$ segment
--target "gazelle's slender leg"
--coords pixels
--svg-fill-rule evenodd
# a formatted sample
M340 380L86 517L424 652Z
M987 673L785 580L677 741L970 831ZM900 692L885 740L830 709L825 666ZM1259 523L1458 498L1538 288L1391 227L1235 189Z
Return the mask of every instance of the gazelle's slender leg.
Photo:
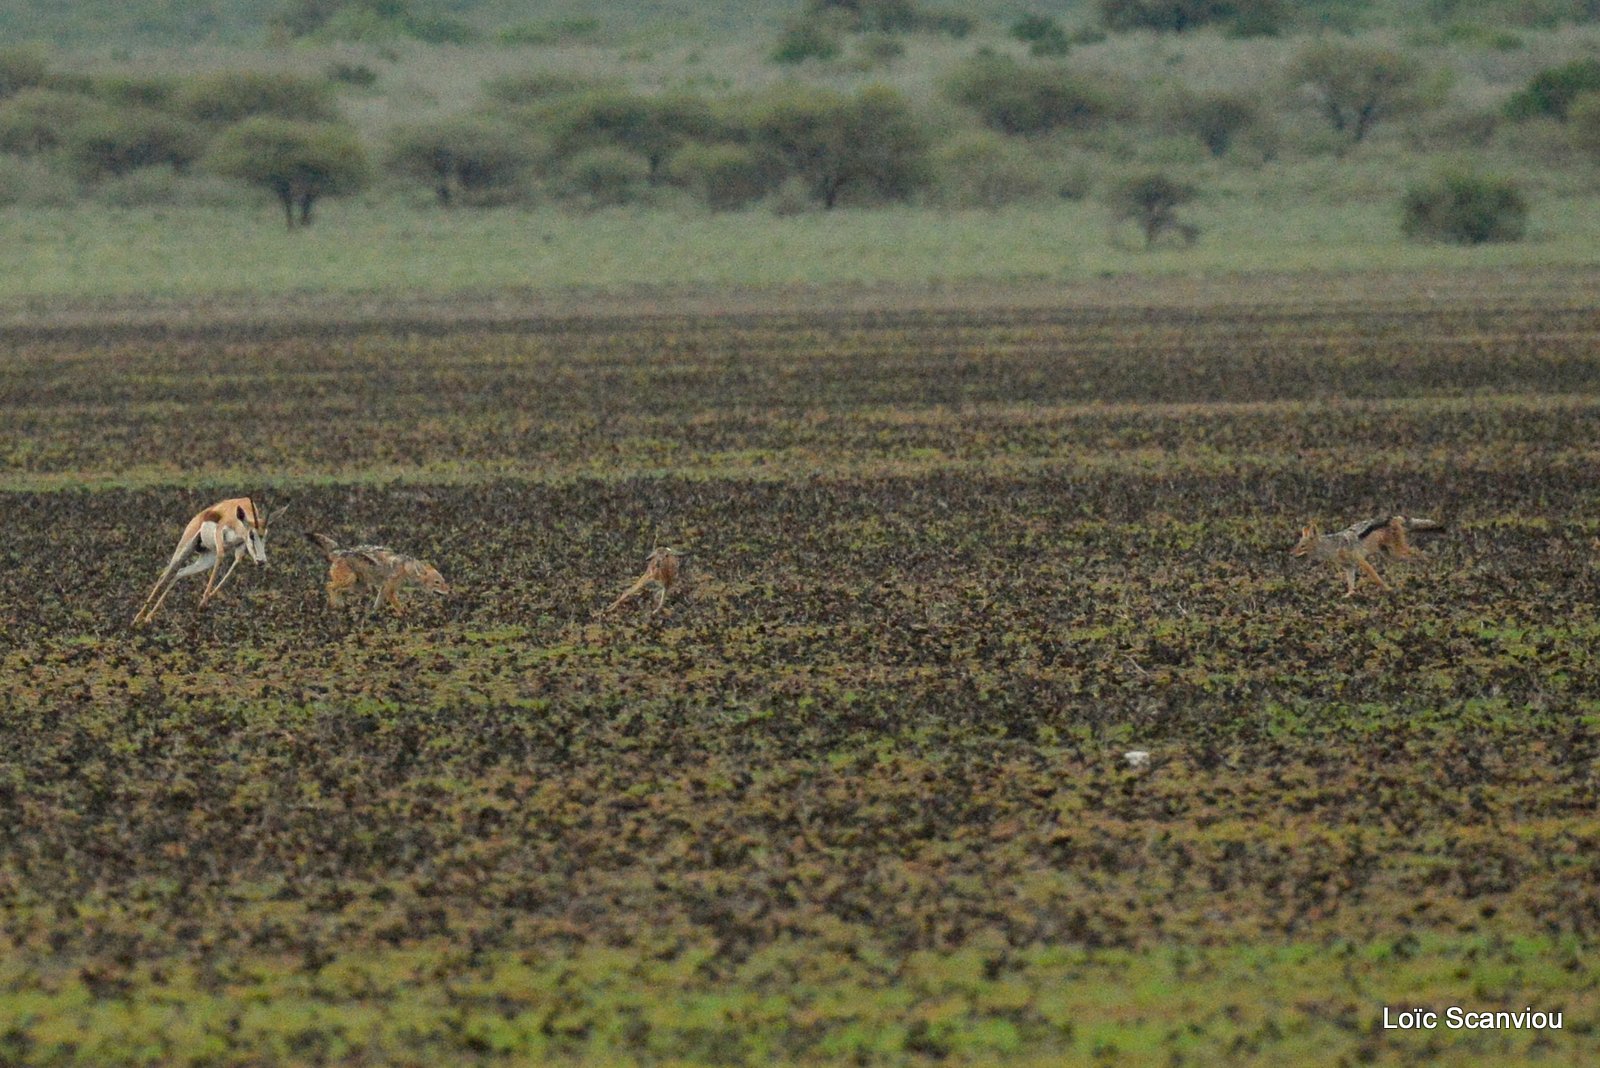
M207 583L200 602L202 606L206 604L213 594L226 545L226 540L222 524L210 524L215 557ZM206 528L202 527L202 538Z
M235 554L232 562L222 578L210 592L203 597L201 602L202 606L212 597L216 596L234 572L246 552L242 546ZM218 561L219 565L221 557L219 553Z

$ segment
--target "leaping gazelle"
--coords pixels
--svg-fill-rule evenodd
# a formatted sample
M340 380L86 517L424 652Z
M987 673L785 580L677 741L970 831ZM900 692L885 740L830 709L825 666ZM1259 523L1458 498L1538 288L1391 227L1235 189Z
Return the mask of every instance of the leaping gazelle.
M226 499L203 510L190 520L165 570L152 589L132 622L135 626L151 621L178 579L210 568L210 574L199 605L203 608L221 589L238 565L247 555L259 565L266 564L265 541L270 521L283 513L283 506L263 519L250 497ZM217 576L222 560L231 551L234 559L219 582Z

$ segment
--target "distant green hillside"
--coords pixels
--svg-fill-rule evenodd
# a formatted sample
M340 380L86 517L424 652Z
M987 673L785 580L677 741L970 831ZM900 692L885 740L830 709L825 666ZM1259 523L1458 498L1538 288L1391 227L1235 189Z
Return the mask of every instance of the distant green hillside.
M289 6L285 0L72 0L8 0L0 5L0 36L11 41L40 42L71 49L113 44L164 45L201 40L233 44L253 44L268 38L273 20ZM607 24L631 27L655 23L702 25L711 30L770 21L800 4L786 0L628 0L624 3L599 4L584 0L413 0L407 6L420 17L458 20L486 36L505 26L580 18L597 18ZM1031 6L1059 13L1079 5L1057 2ZM1029 5L993 5L1004 15Z

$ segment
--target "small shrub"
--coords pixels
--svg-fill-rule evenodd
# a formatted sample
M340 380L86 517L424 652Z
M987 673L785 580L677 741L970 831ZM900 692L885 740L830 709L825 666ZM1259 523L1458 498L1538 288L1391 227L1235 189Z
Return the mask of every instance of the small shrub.
M1403 199L1401 224L1402 234L1411 239L1470 245L1521 240L1525 232L1528 206L1516 183L1508 180L1451 172L1408 190Z
M592 207L618 206L639 200L643 197L648 185L649 166L645 159L620 147L602 146L581 152L566 160L561 173L561 183L565 194Z
M1192 244L1199 230L1177 218L1177 208L1193 200L1197 190L1190 184L1177 181L1160 172L1148 172L1127 177L1115 184L1108 193L1107 202L1115 221L1137 225L1143 236L1145 249L1152 248L1162 236L1173 234L1186 244Z
M770 57L773 62L784 64L796 64L811 60L830 60L838 58L843 49L842 41L837 31L823 21L807 19L793 19L786 22Z
M1533 77L1527 87L1515 94L1506 103L1506 115L1517 121L1546 115L1565 122L1572 102L1585 93L1600 92L1600 59L1588 58L1541 71Z

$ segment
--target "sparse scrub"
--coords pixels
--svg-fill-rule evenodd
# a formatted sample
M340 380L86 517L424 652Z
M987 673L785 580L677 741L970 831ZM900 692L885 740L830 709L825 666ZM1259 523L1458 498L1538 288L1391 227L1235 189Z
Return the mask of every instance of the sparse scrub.
M1031 135L1064 129L1073 130L1093 129L1103 124L1122 110L1110 91L1057 65L1024 64L1009 56L992 54L975 56L961 64L945 83L946 96L976 113L985 126L1006 134Z
M1401 226L1402 233L1410 239L1470 245L1521 240L1526 230L1528 204L1516 183L1507 180L1466 173L1449 172L1408 190L1403 200Z

